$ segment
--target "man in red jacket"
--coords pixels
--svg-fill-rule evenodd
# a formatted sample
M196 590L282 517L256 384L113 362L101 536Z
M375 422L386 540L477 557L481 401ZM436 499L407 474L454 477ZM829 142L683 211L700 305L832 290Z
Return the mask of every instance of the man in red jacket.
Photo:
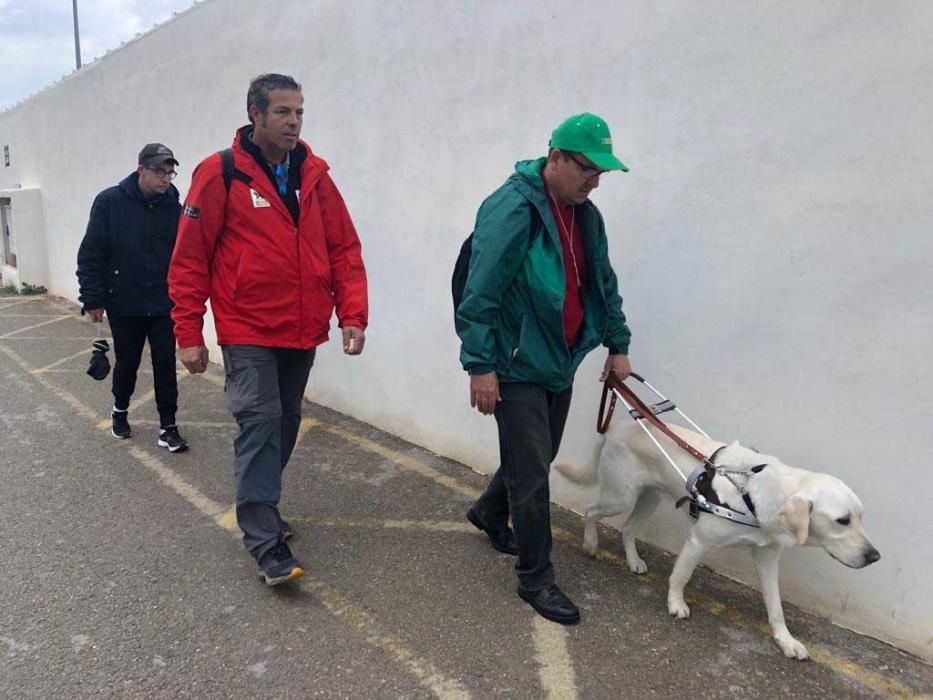
M246 547L257 560L268 585L278 585L305 573L285 542L293 532L279 514L281 476L296 442L301 414L301 404L317 345L327 341L331 315L336 309L346 355L359 355L363 349L368 315L367 284L360 243L342 197L327 173L328 167L299 137L303 116L303 98L300 85L289 76L265 73L251 81L247 98L248 124L237 131L231 151L206 157L196 169L184 207L169 273L170 295L175 305L172 312L182 362L191 373L205 372L209 360L202 333L206 299L210 298L218 342L222 349L229 407L240 428L235 438L236 513ZM232 154L232 167L224 168L224 159Z

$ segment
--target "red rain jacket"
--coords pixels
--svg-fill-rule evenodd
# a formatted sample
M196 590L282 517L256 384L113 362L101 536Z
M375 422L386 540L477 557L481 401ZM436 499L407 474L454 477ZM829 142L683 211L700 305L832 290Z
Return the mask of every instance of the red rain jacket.
M219 343L307 349L327 341L332 312L336 308L339 325L366 328L368 317L367 284L359 240L342 197L329 176L326 162L313 154L307 144L300 140L296 149L306 148L306 156L301 164L300 213L297 227L266 173L240 143L244 129L233 140L234 167L252 179L249 183L235 177L226 193L219 153L204 159L195 170L181 219L168 277L175 333L180 348L204 345L202 331L206 300L209 296Z

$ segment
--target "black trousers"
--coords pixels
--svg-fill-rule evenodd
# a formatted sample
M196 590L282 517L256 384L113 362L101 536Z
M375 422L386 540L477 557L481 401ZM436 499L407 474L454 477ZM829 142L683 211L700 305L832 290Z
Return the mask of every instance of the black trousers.
M558 452L572 396L572 388L560 393L549 392L539 385L527 383L500 383L499 388L501 400L495 410L499 436L500 465L475 507L478 517L490 527L505 526L510 514L519 551L516 569L521 585L528 590L539 590L556 582L550 557L552 541L550 521L549 476L550 465Z
M136 385L137 374L146 340L149 342L154 378L155 397L162 428L175 424L178 398L175 351L176 343L173 331L174 326L170 315L148 316L114 316L108 315L113 340L115 361L112 379L112 390L114 397L114 407L121 410L127 410Z

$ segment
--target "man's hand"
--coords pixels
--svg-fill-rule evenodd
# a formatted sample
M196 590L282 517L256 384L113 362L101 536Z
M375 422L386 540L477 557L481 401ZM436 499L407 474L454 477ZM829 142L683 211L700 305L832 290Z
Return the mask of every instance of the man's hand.
M345 326L342 328L343 340L343 349L346 355L361 355L365 342L365 334L363 330L357 327L351 326Z
M632 369L627 355L617 354L610 354L607 358L600 378L600 382L605 382L610 372L614 372L622 380L626 379L631 374Z
M470 397L471 407L477 408L482 414L487 415L493 414L497 403L500 399L498 383L498 379L495 371L480 375L471 375L470 380Z
M104 313L104 309L90 309L86 311L93 323L100 323L103 321Z
M179 352L181 361L188 371L193 374L202 373L206 371L208 363L208 349L203 345L184 348L180 348Z

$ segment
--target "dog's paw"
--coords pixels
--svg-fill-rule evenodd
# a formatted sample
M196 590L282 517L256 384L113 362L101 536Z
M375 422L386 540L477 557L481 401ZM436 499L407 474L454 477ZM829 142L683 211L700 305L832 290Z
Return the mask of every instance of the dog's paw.
M691 610L684 600L668 600L668 609L670 615L679 619L689 619Z
M775 640L783 652L786 657L801 660L805 660L809 659L809 655L805 646L790 635L784 637L775 637Z
M647 565L642 558L637 558L634 562L628 561L628 566L631 572L637 574L645 574L648 570Z
M598 549L598 543L585 540L582 542L582 547L585 553L592 557L596 556Z

